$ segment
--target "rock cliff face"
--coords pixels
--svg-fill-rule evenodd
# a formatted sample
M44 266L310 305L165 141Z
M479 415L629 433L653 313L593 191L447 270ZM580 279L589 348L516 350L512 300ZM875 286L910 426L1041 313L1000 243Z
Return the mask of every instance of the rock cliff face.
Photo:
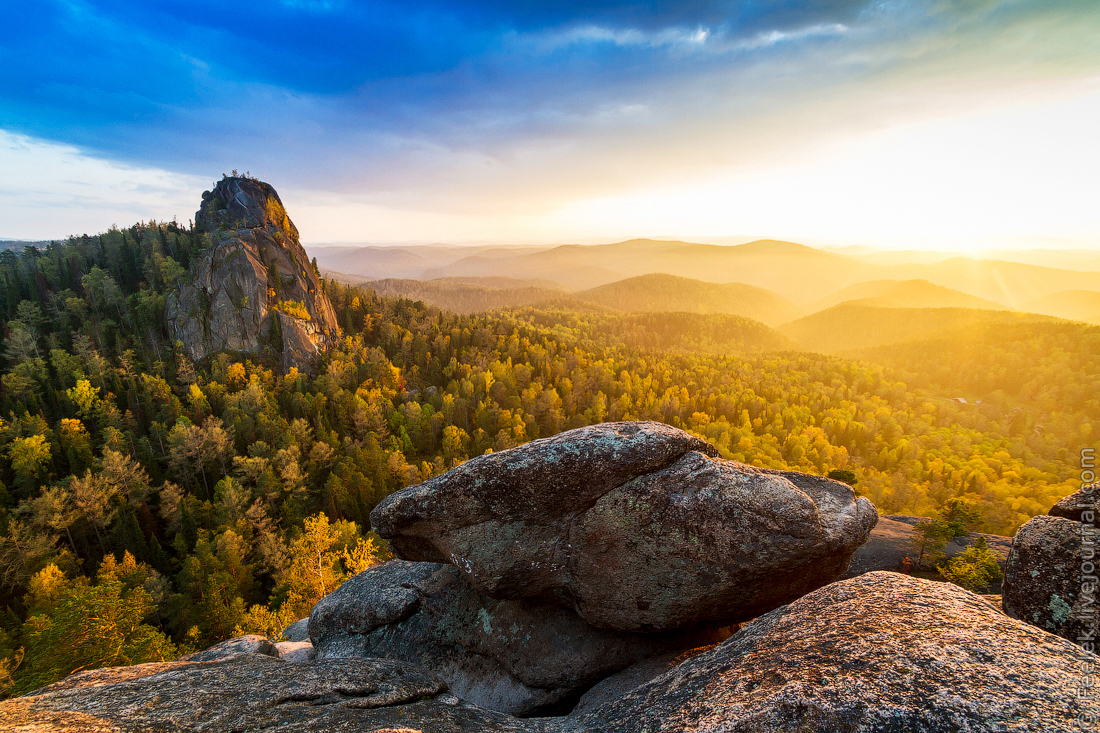
M250 178L226 177L203 195L203 202L196 216L196 225L210 236L210 246L191 262L189 280L167 299L166 317L174 339L182 342L187 354L196 361L219 351L259 353L268 348L281 353L284 367L308 369L315 356L336 338L338 331L335 313L299 241L298 229L291 222L273 186Z

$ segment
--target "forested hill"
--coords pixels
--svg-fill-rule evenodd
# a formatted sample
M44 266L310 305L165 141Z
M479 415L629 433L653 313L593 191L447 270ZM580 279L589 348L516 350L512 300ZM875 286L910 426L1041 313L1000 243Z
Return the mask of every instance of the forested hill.
M1036 314L969 308L903 308L881 307L858 300L843 303L783 325L779 330L806 349L828 353L838 353L930 337L955 329L985 325L993 326L1035 322L1055 323L1057 319Z
M168 658L245 631L275 632L385 549L369 534L368 512L386 494L439 473L468 458L583 425L618 419L656 419L704 435L726 458L823 474L837 467L855 472L858 490L887 512L930 515L949 497L966 496L982 507L984 530L1004 534L1074 490L1076 450L1095 438L1096 405L1006 391L977 405L944 400L941 374L929 371L929 354L893 352L891 366L795 351L788 340L761 323L734 316L653 313L625 316L562 304L464 316L328 281L323 284L344 333L310 377L293 369L284 374L278 357L221 353L197 364L168 339L164 298L209 243L199 233L170 224L150 223L0 256L0 316L4 321L4 371L0 384L0 679L9 691L26 691L80 668ZM1013 363L1026 385L1094 370L1093 345L1034 322L1019 337L1059 345L1033 372L1025 359ZM997 385L975 382L966 389L986 390Z
M575 294L578 299L603 305L625 312L684 312L739 315L757 320L774 326L797 318L803 311L789 301L765 289L741 283L718 284L658 273L652 273L619 281Z

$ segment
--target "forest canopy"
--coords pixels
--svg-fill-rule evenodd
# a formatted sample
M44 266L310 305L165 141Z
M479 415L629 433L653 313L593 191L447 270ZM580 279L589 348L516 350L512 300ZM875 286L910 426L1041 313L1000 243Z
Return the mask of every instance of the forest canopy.
M797 351L792 341L761 323L737 316L684 313L622 314L566 301L462 315L328 280L324 285L344 332L338 345L323 355L314 375L280 371L277 357L224 353L196 364L171 340L164 321L165 299L207 242L199 232L171 223L149 223L0 254L0 310L4 336L0 418L0 687L22 693L81 668L173 658L242 632L277 633L345 579L387 555L384 543L370 532L369 512L386 496L477 456L576 427L611 420L653 419L688 430L710 441L724 458L824 475L840 471L883 512L932 516L948 499L965 498L981 508L980 531L1007 534L1073 490L1078 449L1095 441L1100 409L1100 328L1057 321L964 322L952 333L862 351L845 358Z

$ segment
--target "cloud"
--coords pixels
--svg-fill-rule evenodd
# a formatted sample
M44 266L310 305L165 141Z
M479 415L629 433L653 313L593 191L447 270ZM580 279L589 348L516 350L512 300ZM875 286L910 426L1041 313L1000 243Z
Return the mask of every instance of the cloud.
M120 165L85 155L74 147L47 142L0 130L0 168L4 173L0 180L0 238L47 239L63 238L71 234L94 233L105 230L113 224L124 226L143 220L170 220L178 216L185 222L197 207L198 195L209 182L196 177L184 176L163 170Z
M1100 11L1094 3L1065 0L938 0L614 3L610 2L288 2L181 0L45 0L11 7L0 36L0 121L13 132L68 145L90 157L207 180L233 168L256 171L282 188L348 196L367 205L412 211L532 214L554 210L580 198L610 196L798 157L839 139L911 118L953 114L1005 101L1039 79L1056 86L1100 70L1095 43Z

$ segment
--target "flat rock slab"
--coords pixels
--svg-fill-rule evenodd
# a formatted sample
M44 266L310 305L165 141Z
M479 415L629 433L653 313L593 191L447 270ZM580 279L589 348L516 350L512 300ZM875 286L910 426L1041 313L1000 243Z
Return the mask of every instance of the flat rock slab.
M1004 611L1009 615L1075 642L1079 639L1096 641L1097 612L1096 593L1096 553L1100 546L1100 533L1091 525L1053 516L1038 516L1023 525L1015 536L1005 571L1005 577L1002 586Z
M839 578L878 519L874 506L843 483L802 473L767 470L713 458L714 447L687 433L656 422L623 422L591 426L473 459L445 474L391 495L371 513L372 524L401 558L454 563L476 589L496 598L527 598L575 609L591 626L628 631L650 632L705 625L723 625L749 619Z
M988 549L992 550L997 556L1002 565L1007 556L1012 543L1011 537L976 532L971 532L966 535L957 537L948 542L944 549L945 556L949 558L956 556L962 552L979 538L985 538ZM920 523L930 521L931 518L908 515L884 515L880 520L890 520L903 523L912 527Z
M318 660L352 657L381 657L419 664L442 677L455 695L479 706L514 714L528 715L569 703L589 684L646 658L725 639L729 633L719 629L646 635L592 628L573 612L556 606L540 606L523 601L494 599L469 586L455 566L395 560L370 568L346 582L315 605L308 627Z
M430 731L434 733L509 732L539 733L544 727L465 704L446 691L446 683L424 670L389 660L336 660L290 664L265 655L248 654L212 662L174 662L97 670L79 674L25 696L0 702L0 729L49 733L76 731L148 732L217 731L362 731Z
M1077 716L1089 711L1077 697L1082 651L1063 639L997 612L979 597L953 585L922 580L895 573L875 572L829 585L755 620L717 648L693 657L621 698L577 719L576 729L606 733L688 733L718 731L725 733L856 733L879 731L942 733L1001 731L1078 731ZM1084 660L1095 665L1099 660L1089 653Z

